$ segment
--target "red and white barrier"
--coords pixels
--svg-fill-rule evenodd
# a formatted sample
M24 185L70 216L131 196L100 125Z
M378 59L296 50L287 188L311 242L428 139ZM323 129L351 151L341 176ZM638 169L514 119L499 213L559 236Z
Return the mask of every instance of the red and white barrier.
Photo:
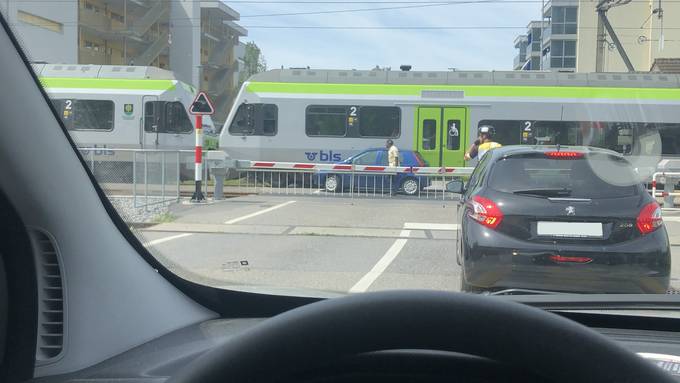
M474 169L473 167L396 167L369 165L339 164L312 163L279 162L257 161L249 161L249 169L265 170L294 171L304 171L344 173L360 172L363 173L379 173L392 174L401 173L429 175L437 174L444 175L470 175Z

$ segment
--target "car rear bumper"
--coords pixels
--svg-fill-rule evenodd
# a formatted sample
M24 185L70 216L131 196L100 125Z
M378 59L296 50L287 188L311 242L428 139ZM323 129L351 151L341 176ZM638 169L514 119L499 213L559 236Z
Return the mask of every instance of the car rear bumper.
M465 217L464 230L463 263L463 272L466 283L476 288L488 290L496 290L513 288L590 293L664 293L668 290L670 278L670 248L665 226L645 236L621 243L610 245L592 245L576 244L558 245L535 243L516 239L485 227ZM548 258L553 255L591 258L592 262L583 264L575 263L557 263Z

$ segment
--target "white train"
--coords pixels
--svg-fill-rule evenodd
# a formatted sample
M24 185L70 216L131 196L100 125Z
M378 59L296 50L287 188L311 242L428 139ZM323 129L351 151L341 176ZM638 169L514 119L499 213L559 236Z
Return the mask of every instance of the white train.
M35 71L78 147L160 149L193 149L195 145L194 122L187 110L196 94L196 89L176 79L172 72L153 67L132 66L34 64ZM203 118L203 128L208 133L216 131L211 118Z
M393 139L398 146L419 151L431 166L463 166L463 153L476 137L478 126L489 124L496 128L496 140L504 144L534 143L572 145L588 145L604 147L631 155L648 155L653 163L663 156L680 156L680 76L669 74L558 73L544 72L436 72L296 70L273 70L255 75L244 84L221 132L220 147L236 159L313 162L337 162L366 148L383 146L386 139Z
M128 66L47 64L34 64L34 69L58 113L79 148L98 148L94 150L81 150L86 160L90 160L99 171L94 172L110 179L115 173L126 179L130 179L133 159L133 153L119 149L191 150L195 149L195 121L187 111L196 94L195 88L178 80L172 72L153 67ZM204 145L207 149L217 149L217 131L210 117L203 117ZM182 178L193 178L193 155L188 153L180 156ZM143 156L137 155L134 161L142 161ZM151 159L158 162L160 157Z

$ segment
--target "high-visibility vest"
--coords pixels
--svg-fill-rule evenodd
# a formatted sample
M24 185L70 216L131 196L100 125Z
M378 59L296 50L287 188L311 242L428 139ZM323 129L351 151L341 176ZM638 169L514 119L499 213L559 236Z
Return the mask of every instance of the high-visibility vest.
M497 147L502 147L502 145L496 142L484 142L478 146L478 154L477 158L481 159L486 152L492 149L499 148Z

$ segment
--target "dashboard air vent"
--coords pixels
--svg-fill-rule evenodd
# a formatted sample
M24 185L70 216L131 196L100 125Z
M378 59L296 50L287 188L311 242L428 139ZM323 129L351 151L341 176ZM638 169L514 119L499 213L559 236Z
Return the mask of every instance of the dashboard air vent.
M39 313L36 355L36 363L43 364L51 362L62 354L64 343L64 335L65 323L63 271L60 255L53 239L45 232L34 229L32 233L35 251L38 285Z

